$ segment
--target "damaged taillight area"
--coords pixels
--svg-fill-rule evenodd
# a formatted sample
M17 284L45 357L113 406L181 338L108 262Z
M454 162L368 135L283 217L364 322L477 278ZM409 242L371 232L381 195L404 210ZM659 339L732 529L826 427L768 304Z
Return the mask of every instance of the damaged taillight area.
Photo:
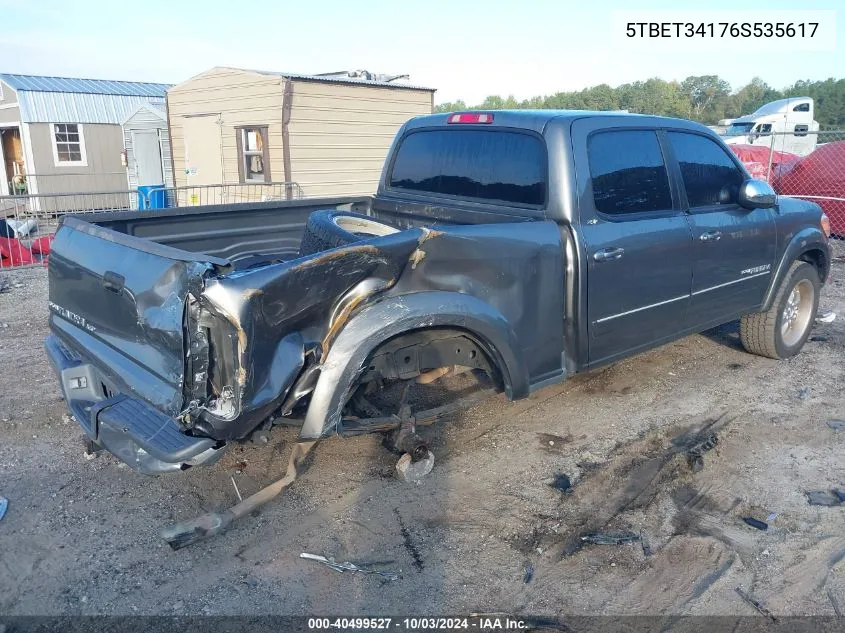
M220 420L231 420L238 416L240 391L238 387L238 333L231 323L216 314L199 298L189 294L187 302L185 329L187 334L185 355L186 365L184 390L186 405L182 420L187 427L203 431L202 417L212 416Z

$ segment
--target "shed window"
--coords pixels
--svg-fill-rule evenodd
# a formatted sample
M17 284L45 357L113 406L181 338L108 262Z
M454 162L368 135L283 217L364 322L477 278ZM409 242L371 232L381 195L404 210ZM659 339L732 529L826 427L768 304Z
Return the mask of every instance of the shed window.
M246 127L238 129L239 174L240 182L271 182L268 150L267 127L257 127Z
M53 145L54 161L56 166L73 165L79 165L86 166L87 164L83 132L83 126L80 124L53 124Z

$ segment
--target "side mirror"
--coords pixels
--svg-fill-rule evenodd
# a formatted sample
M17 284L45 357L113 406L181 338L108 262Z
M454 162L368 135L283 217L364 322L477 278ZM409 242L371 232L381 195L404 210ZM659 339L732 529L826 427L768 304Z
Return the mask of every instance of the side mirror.
M769 208L773 207L776 203L777 195L771 186L765 181L753 179L749 179L744 181L740 188L738 196L739 204L743 207L748 209Z

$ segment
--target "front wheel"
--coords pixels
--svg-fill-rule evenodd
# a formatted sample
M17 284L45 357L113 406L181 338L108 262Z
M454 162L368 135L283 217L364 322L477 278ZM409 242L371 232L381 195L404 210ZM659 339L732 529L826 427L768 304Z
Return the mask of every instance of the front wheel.
M781 284L770 309L764 312L752 313L742 317L740 325L740 337L743 345L748 352L775 359L784 359L794 356L801 350L811 331L817 312L821 285L817 271L812 265L802 261L795 261Z

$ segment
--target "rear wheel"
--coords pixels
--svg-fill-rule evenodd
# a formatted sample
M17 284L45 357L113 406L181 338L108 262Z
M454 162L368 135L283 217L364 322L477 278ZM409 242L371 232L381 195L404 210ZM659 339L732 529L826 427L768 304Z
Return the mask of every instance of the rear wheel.
M817 271L812 265L802 261L796 261L792 265L781 285L770 309L765 312L754 313L743 316L740 325L740 337L745 349L751 353L775 359L784 359L794 356L801 350L811 331L817 312L821 285Z

